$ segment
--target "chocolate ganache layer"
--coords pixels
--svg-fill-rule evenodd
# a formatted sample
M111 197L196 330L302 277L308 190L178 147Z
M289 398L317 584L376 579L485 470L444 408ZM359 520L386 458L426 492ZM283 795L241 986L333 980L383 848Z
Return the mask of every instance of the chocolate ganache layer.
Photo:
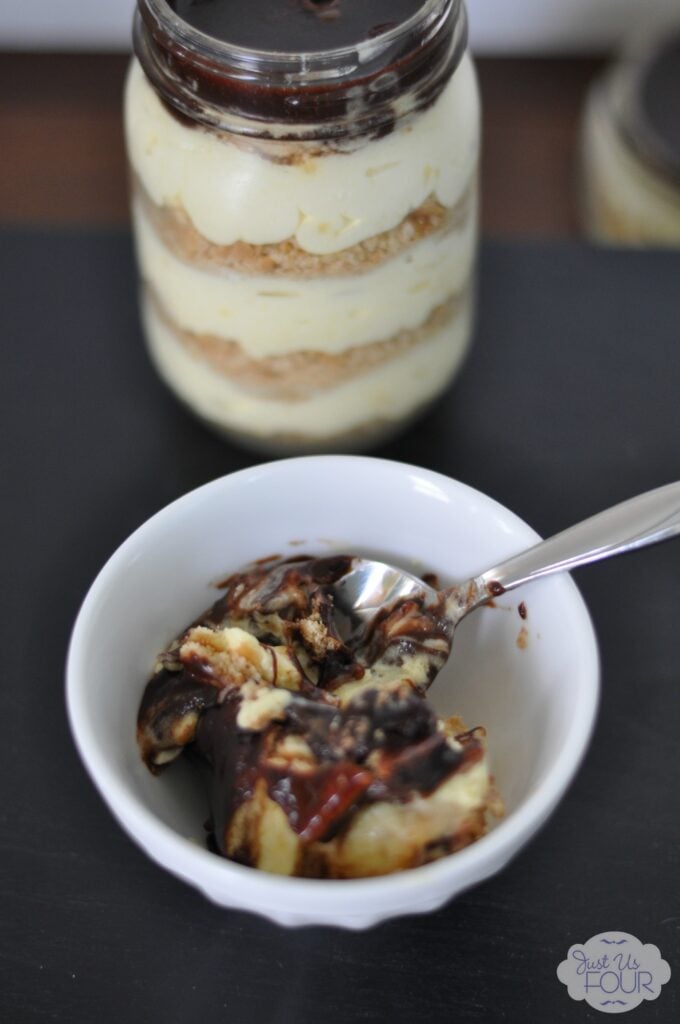
M459 719L439 720L423 696L450 652L441 608L411 598L379 613L360 641L347 642L340 633L333 606L332 585L351 567L351 556L303 557L281 563L261 562L223 582L224 595L160 655L140 704L137 735L142 757L155 775L184 751L205 773L210 805L209 844L216 852L240 863L281 873L319 877L358 877L415 866L462 847L484 833L486 810L501 811L486 764L483 729L465 730Z
M148 77L175 115L191 123L265 137L330 139L385 134L402 114L424 109L436 100L462 57L467 39L467 22L461 0L247 0L139 0L134 31L135 51Z

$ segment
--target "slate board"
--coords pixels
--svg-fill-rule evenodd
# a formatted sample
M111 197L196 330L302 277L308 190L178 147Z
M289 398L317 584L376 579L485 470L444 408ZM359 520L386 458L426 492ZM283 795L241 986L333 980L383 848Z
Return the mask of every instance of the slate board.
M675 973L659 999L636 1010L639 1021L670 1022L680 1015L679 807L680 657L680 541L586 570L577 575L600 637L603 673L603 702L590 752L569 794L541 833L504 872L432 915L394 921L359 935L328 929L283 930L254 916L221 910L153 865L122 833L93 789L71 742L63 706L63 667L69 632L80 602L101 564L132 529L172 499L209 479L253 463L254 456L220 442L187 414L157 380L144 353L137 317L131 244L127 232L0 230L0 234L3 590L0 776L0 1018L10 1024L44 1021L90 1024L185 1021L290 1024L350 1022L600 1021L598 1012L571 1000L554 972L570 946L606 929L624 930L657 945ZM482 251L479 323L475 347L457 384L417 428L375 454L430 467L493 494L546 535L618 500L680 477L680 253L601 251L571 243L486 244Z

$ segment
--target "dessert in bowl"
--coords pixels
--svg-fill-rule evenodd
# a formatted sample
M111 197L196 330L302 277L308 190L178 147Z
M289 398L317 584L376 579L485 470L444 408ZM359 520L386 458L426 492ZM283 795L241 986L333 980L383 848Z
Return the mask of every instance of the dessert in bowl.
M249 469L210 483L173 503L142 526L114 554L95 581L83 605L74 630L68 662L68 706L74 737L91 776L121 824L152 858L220 904L261 913L283 924L333 924L361 929L390 916L432 909L501 868L539 828L565 791L586 748L595 715L598 687L598 653L588 613L570 577L547 579L481 609L457 630L453 654L429 690L429 701L442 720L457 714L468 726L485 726L490 766L505 803L506 815L474 844L426 865L373 878L288 878L229 861L205 848L207 802L199 780L181 760L155 779L141 759L135 734L140 699L159 652L220 596L215 584L254 560L271 555L362 553L381 557L414 572L436 572L443 583L467 577L529 545L537 536L525 523L491 499L462 484L419 468L369 458L327 456L286 460Z
M157 776L184 754L204 776L210 809L206 827L210 848L238 863L289 876L342 879L381 875L425 864L467 846L486 831L488 815L503 813L489 768L483 727L468 729L458 716L438 717L426 699L429 686L446 662L451 648L444 598L428 606L423 592L384 602L358 630L337 599L336 586L347 580L356 559L346 555L300 556L260 560L220 584L221 595L211 608L188 626L159 654L141 700L137 724L139 750L150 771Z

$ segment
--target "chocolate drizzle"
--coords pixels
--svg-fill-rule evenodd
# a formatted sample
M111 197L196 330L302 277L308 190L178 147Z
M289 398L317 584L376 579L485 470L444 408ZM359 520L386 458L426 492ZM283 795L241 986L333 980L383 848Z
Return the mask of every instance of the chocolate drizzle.
M269 796L284 810L290 826L303 842L327 841L337 835L343 823L359 805L372 780L372 773L349 761L320 767L312 776L295 773L266 772Z
M276 139L339 139L380 136L394 128L396 100L412 93L412 102L401 107L418 112L437 99L460 60L467 41L467 24L461 0L341 0L335 5L287 0L253 0L253 5L211 0L197 5L176 0L139 0L133 31L135 52L145 72L169 110L187 124Z
M210 796L214 841L223 854L228 847L227 834L236 809L253 796L258 779L264 779L268 795L283 809L291 828L304 843L327 841L341 833L359 807L375 801L404 802L415 794L428 795L454 772L481 756L483 746L474 731L460 735L461 749L451 746L437 727L436 717L428 706L407 687L401 693L382 696L371 691L353 701L344 710L296 699L290 707L285 721L266 733L255 733L236 727L238 701L230 700L207 711L200 719L194 750L211 767ZM315 757L311 767L295 768L281 763L276 751L287 735L303 737Z
M207 771L210 811L210 827L215 845L220 853L224 854L227 847L228 831L236 811L242 804L253 796L258 777L258 764L263 742L263 734L237 729L236 722L239 700L227 700L221 705L214 707L201 717L197 730L193 754L204 761ZM238 851L230 853L231 858L248 864L249 858L245 849L239 857Z

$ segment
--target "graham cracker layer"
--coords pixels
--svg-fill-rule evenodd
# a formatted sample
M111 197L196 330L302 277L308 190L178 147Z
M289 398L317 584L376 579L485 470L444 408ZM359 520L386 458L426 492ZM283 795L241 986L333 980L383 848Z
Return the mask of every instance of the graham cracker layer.
M209 269L224 268L246 274L269 275L275 277L298 278L351 275L374 268L430 235L455 231L465 223L474 211L475 181L471 180L454 207L445 207L432 194L395 227L335 253L317 254L307 252L292 238L276 243L258 245L240 241L227 245L219 245L208 240L196 228L184 209L178 206L158 205L150 197L139 181L133 179L133 190L163 244L180 259L196 267Z
M412 329L405 329L386 339L350 348L332 355L319 350L304 350L258 359L249 357L238 342L209 334L200 334L181 328L169 315L148 285L147 292L158 315L179 342L195 357L206 363L215 371L247 391L269 400L294 402L307 400L311 394L330 389L387 363L429 339L432 334L453 322L465 303L466 287L435 308L422 325Z

